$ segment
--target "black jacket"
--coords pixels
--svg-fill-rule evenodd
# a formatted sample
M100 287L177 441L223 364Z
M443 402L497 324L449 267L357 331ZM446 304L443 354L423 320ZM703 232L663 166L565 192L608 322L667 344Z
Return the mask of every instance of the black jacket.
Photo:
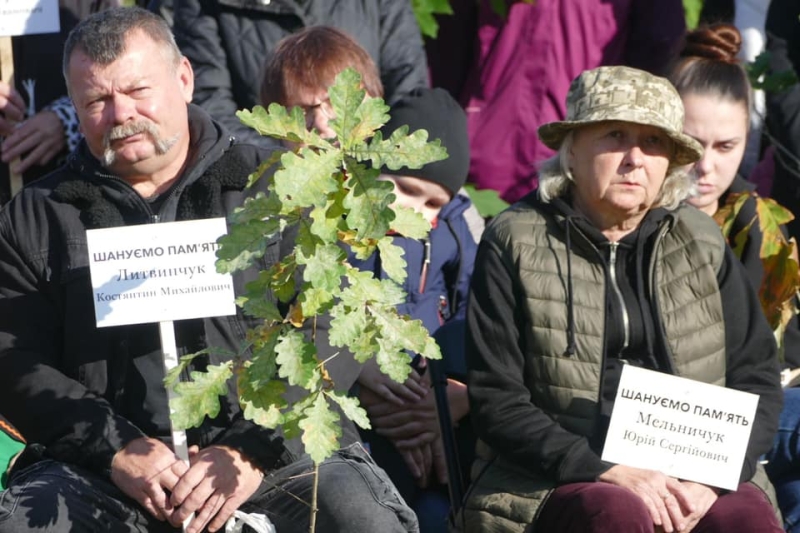
M775 170L771 195L776 201L790 209L796 218L787 224L790 235L800 239L800 84L796 83L780 92L766 91L767 112L766 129L770 141L775 147ZM771 0L765 24L771 72L776 73L793 70L796 74L800 74L800 4L795 0Z
M147 435L169 441L170 429L157 324L96 328L85 229L154 222L156 214L161 221L185 220L225 216L257 190L245 190L246 178L269 153L250 145L238 144L201 109L190 105L191 157L177 185L162 203L158 213L122 179L107 174L82 143L64 167L23 190L0 213L0 401L5 415L31 443L43 444L49 457L104 473L115 453L131 440ZM203 447L213 443L232 445L266 469L290 462L303 452L299 439L284 443L280 435L244 419L234 392L223 398L220 415L188 433L189 443ZM174 322L179 356L210 346L237 352L247 329L256 324L239 315ZM337 357L329 364L338 388L347 390L356 379L360 366L346 357ZM294 247L290 234L272 240L257 267L263 271ZM234 275L234 288L239 295L245 283L257 275L255 268ZM227 358L216 353L194 359L195 370ZM344 424L343 445L358 438L352 424Z
M151 9L159 9L159 4L173 3L173 29L178 45L191 62L195 72L194 101L227 127L241 140L262 143L264 139L238 121L235 112L241 109L250 109L259 103L259 93L264 63L280 39L301 28L314 25L329 25L344 31L354 38L370 55L379 69L385 92L385 100L390 104L414 88L428 85L427 63L421 35L408 0L273 0L267 3L242 0L162 0L150 4Z

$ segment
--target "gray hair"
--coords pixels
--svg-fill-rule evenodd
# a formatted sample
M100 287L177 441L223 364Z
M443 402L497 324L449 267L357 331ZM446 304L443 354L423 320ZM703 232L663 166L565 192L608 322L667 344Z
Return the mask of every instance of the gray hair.
M547 204L551 199L560 197L566 194L574 184L574 179L569 164L569 153L574 141L574 129L565 136L556 155L544 161L539 165L538 174L539 184L538 188L540 199ZM675 210L681 202L693 194L695 189L692 179L683 167L670 164L664 182L652 207L663 207L669 210Z
M68 70L71 57L75 50L80 50L94 63L104 66L110 65L124 53L126 48L126 40L131 32L140 31L162 47L167 58L172 60L176 68L182 57L171 30L165 20L152 12L136 7L117 7L97 12L84 19L70 32L64 47L62 66L64 78L68 81Z

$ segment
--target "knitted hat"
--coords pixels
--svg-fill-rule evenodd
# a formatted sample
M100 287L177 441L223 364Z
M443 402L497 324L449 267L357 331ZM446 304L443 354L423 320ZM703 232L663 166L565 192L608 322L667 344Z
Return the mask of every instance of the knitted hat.
M546 146L557 150L569 131L589 124L606 121L621 121L658 127L666 133L675 144L676 149L671 163L683 165L695 162L701 157L703 150L700 144L692 138L682 133L684 117L684 110L680 96L668 80L634 68L618 66L608 66L585 71L572 81L567 97L567 120L543 124L538 130L538 136Z
M468 173L470 158L466 116L460 105L452 98L448 92L440 88L431 89L421 88L416 89L392 106L389 113L391 119L380 129L384 139L388 138L392 133L403 125L408 125L410 134L419 129L427 130L429 142L439 138L442 146L446 148L448 155L446 159L428 164L419 169L411 169L404 167L394 171L384 167L380 171L385 174L415 177L438 183L454 195L464 184Z

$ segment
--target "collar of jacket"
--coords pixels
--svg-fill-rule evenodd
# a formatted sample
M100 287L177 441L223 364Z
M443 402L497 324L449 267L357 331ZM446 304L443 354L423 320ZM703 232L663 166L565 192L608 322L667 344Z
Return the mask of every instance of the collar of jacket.
M242 190L246 187L249 174L253 171L252 164L230 149L235 141L199 107L190 104L189 111L192 162L181 175L175 190L179 197L175 220L189 220L225 216L221 201L222 192L233 190ZM62 182L54 189L52 197L57 201L75 205L81 212L81 219L88 230L92 229L123 226L131 223L124 215L119 198L137 193L124 180L108 172L89 151L84 140L70 156L66 165L70 177Z

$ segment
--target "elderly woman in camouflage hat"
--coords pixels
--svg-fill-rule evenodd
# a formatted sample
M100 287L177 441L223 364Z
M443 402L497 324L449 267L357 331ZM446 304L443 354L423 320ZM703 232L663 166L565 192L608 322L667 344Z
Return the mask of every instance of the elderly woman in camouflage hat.
M603 67L582 73L569 88L567 120L543 125L538 136L559 153L541 167L539 188L493 220L485 232L476 261L469 302L467 348L471 410L480 440L478 461L459 525L469 531L525 531L562 532L782 531L766 495L771 489L757 458L770 448L781 404L776 346L752 288L713 220L683 202L691 187L681 167L701 157L700 144L682 133L683 111L680 97L667 80L628 67ZM623 363L758 394L760 398L737 492L726 492L656 471L603 462L601 456Z

